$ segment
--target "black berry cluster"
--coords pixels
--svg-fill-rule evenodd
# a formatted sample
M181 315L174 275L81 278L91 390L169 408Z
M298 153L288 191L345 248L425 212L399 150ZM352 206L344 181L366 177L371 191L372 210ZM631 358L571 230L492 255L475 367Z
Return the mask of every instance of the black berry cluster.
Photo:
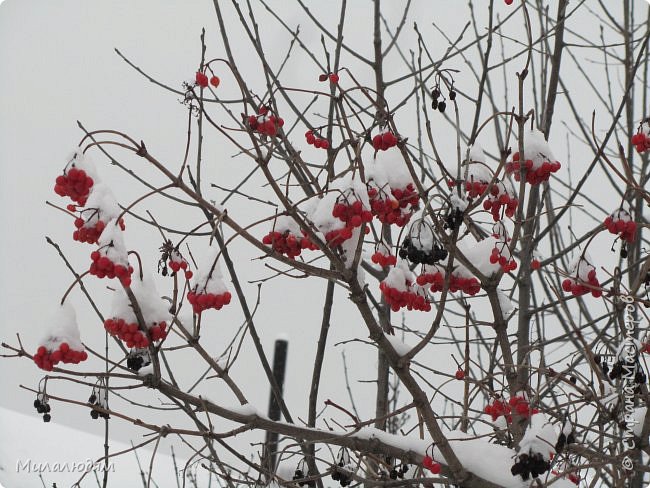
M302 469L298 468L295 471L293 478L294 481L301 480L305 479L305 475ZM313 480L306 480L304 481L298 481L297 485L301 487L306 486L312 487L316 486L316 482Z
M349 486L352 482L352 471L350 463L350 457L347 449L343 448L339 452L337 464L333 465L331 469L332 473L332 479L339 482L340 486L343 487Z
M102 391L98 392L94 389L91 395L89 398L88 403L91 407L95 407L106 408L102 403L100 399L99 400L99 395L102 395L104 393ZM96 419L100 418L109 419L110 417L109 413L102 412L93 408L90 413L91 418Z
M339 462L337 466L333 466L332 479L339 482L341 487L345 487L350 485L352 481L350 474L347 470L342 469L344 465L343 466L343 462Z
M398 255L403 259L407 259L414 264L425 264L432 265L441 260L444 260L447 256L447 252L441 245L434 243L431 249L423 249L419 248L414 244L414 240L407 236L403 241Z
M51 418L50 412L51 408L48 402L47 396L43 393L39 393L36 399L33 404L35 409L37 410L38 414L43 414L43 422L50 422Z
M147 349L133 349L127 357L127 368L137 373L141 368L150 364L151 363L149 355Z
M445 218L445 223L444 227L449 230L454 231L459 229L463 221L463 211L456 207L450 209Z
M634 366L634 382L635 384L634 393L637 394L641 392L641 386L647 382L647 377L643 370L638 358L637 356ZM626 366L626 361L621 360L617 360L613 365L611 370L608 375L611 380L615 380L621 378L626 370L630 370L629 363Z
M558 437L555 447L556 452L561 452L564 448L570 444L574 444L576 441L573 431L566 435L562 432Z
M436 85L432 90L432 102L431 106L433 110L437 110L442 113L444 113L446 109L446 105L445 99L440 90L439 85ZM449 91L448 95L450 100L454 101L457 95L453 87Z
M523 480L528 480L531 474L533 478L537 478L542 474L550 469L550 463L544 459L541 453L528 454L524 453L519 455L516 462L511 468L511 472L513 476L520 475Z
M403 479L405 474L407 473L409 469L409 465L407 464L403 464L399 466L393 466L390 471L389 474L390 479L395 480L399 478L399 479Z

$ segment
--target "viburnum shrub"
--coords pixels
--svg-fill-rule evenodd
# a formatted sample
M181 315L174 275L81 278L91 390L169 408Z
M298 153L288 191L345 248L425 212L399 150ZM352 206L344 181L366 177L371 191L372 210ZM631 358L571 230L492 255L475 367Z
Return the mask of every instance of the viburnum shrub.
M83 131L78 148L63 167L50 168L55 185L55 217L74 220L74 244L63 225L69 249L47 238L74 277L61 302L63 320L31 317L58 278L45 268L21 274L26 288L6 287L7 311L20 302L28 327L43 327L43 340L2 346L46 371L61 370L38 386L36 409L46 419L50 402L64 402L65 363L89 362L75 368L72 387L93 387L91 396L75 394L68 408L85 408L94 419L138 425L161 437L172 431L191 456L199 452L210 480L190 479L195 485L274 486L290 481L297 486L406 486L430 483L468 488L491 486L613 486L629 480L641 486L646 480L648 411L646 314L650 287L647 227L649 123L645 116L650 85L642 82L649 67L647 11L637 8L614 9L606 2L516 2L475 2L465 10L472 25L445 20L461 11L463 2L446 2L432 24L430 2L410 2L396 15L388 1L358 12L347 2L275 7L256 2L213 2L218 16L193 57L164 58L185 72L185 83L153 79L159 57L141 57L134 66L180 106L182 130L172 138L161 118L139 125L132 103L120 103L121 116L140 126L131 135L112 129ZM283 384L269 341L284 333L292 340ZM603 51L591 19L606 19L607 61L602 70L582 54ZM28 218L17 200L11 200L24 224L57 236L56 223ZM68 308L75 299L86 306L79 332ZM12 169L22 168L26 181L46 170L17 160ZM260 413L269 388L280 415ZM144 105L141 114L176 114ZM258 450L260 430L274 435ZM624 471L621 460L628 454L636 468ZM373 40L357 46L357 36L370 32ZM102 179L89 156L103 160ZM621 255L605 252L620 238ZM9 263L19 255L8 245ZM634 449L618 441L635 438ZM343 377L333 369L341 358ZM407 474L408 463L421 462Z

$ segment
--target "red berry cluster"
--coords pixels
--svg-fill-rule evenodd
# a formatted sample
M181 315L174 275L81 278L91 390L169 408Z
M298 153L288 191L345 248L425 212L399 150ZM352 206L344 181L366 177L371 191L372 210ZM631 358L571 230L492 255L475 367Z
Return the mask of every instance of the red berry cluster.
M340 246L344 242L351 238L352 236L353 229L349 227L343 227L342 229L338 229L330 231L325 234L325 238L328 244L332 247Z
M441 464L433 460L433 458L427 455L423 458L423 461L422 463L424 468L429 470L431 473L435 475L440 474L441 470Z
M288 230L284 232L272 231L264 237L262 241L264 244L272 246L275 251L286 255L292 259L300 255L303 249L318 250L318 246L312 243L310 239L306 236L296 236Z
M375 135L372 140L372 144L375 150L377 151L381 150L384 151L396 146L398 140L396 136L390 131L386 131L386 132Z
M632 144L634 145L638 153L643 153L650 150L650 138L644 132L640 131L632 136L631 139Z
M182 258L180 260L176 257L172 257L168 263L170 268L172 272L177 273L181 270L183 270L186 279L189 280L194 276L192 271L188 269L188 264L186 260Z
M449 291L453 292L462 291L470 295L476 295L480 291L481 287L480 283L478 279L474 277L469 277L469 278L453 274L451 275Z
M379 251L377 251L372 255L371 260L374 263L379 265L383 267L394 266L397 264L397 259L395 255L389 254L386 255Z
M76 364L86 360L88 356L85 351L77 351L69 347L68 343L62 342L56 350L52 351L48 350L45 346L40 346L33 358L34 361L39 368L48 371L52 371L53 367L60 362Z
M476 180L472 177L464 182L464 186L466 193L469 198L476 198L483 194L490 183L485 181ZM448 185L453 187L455 183L453 180L450 183L448 180ZM494 185L493 188L494 191Z
M634 242L636 236L637 224L631 218L628 212L624 210L619 210L606 218L604 224L611 234L618 234L622 240L630 243Z
M93 226L85 226L86 223L83 218L76 218L74 224L77 230L73 231L73 239L83 243L96 244L106 225L102 220L98 220Z
M117 337L126 343L127 347L132 348L144 348L148 347L149 343L147 336L144 332L140 331L137 323L128 323L122 318L105 319L104 326L105 330L111 335Z
M591 292L593 297L597 298L602 296L602 290L599 288L600 284L596 276L596 271L592 266L587 275L587 281L590 286L587 286L580 281L573 278L566 278L562 283L562 287L565 292L569 292L574 296L580 296Z
M360 200L356 200L351 203L346 202L344 203L338 202L333 206L332 215L345 223L346 227L355 228L359 227L364 223L372 222L372 213L364 208L363 204Z
M261 106L257 115L250 115L248 118L248 124L253 131L272 137L276 136L278 132L278 129L284 125L284 121L283 119L272 114L268 106Z
M509 260L506 256L501 254L501 252L506 245L503 243L498 243L492 250L490 258L490 263L494 264L499 263L503 272L509 272L515 270L517 267L517 263L511 256ZM498 248L501 247L501 249Z
M219 310L225 305L229 304L231 300L231 294L227 291L221 294L203 293L197 293L193 291L188 291L187 298L193 308L194 313L199 314L206 310L213 308Z
M530 407L528 400L522 396L516 396L507 401L496 398L491 404L486 405L484 412L492 417L492 421L496 421L500 416L504 416L508 424L512 422L512 415L513 411L521 417L528 418L533 415L539 413L539 409Z
M413 292L411 286L407 283L407 291L401 291L388 285L385 281L380 282L380 289L387 303L391 308L395 312L399 311L402 307L406 307L408 310L431 311L431 304L427 301L426 296Z
M372 214L376 216L380 222L390 225L394 224L401 228L408 223L419 202L419 197L412 183L410 183L404 188L390 188L392 198L383 191L371 186L368 190Z
M364 208L363 203L359 200L355 200L350 203L346 197L345 203L341 203L340 198L334 206L332 211L332 215L345 223L345 227L327 232L325 238L330 246L335 247L341 244L352 237L353 230L372 220L372 213ZM369 228L364 225L364 232L368 234Z
M196 84L203 88L207 88L209 83L216 88L220 85L220 80L217 76L213 76L210 78L204 73L197 70L195 78Z
M499 182L494 185L491 189L490 194L483 202L483 208L491 213L495 222L501 220L501 211L505 206L505 215L510 218L513 217L518 206L518 199L508 193L503 183Z
M75 219L74 224L77 230L73 231L73 239L79 242L91 244L96 244L107 224L101 219L96 221L94 225L86 226L86 221L80 217ZM119 219L119 225L121 230L125 230L125 224L123 219Z
M312 130L308 130L305 134L306 140L309 145L312 145L317 148L328 149L330 145L328 140L315 135Z
M83 169L79 169L75 167L72 167L63 173L63 175L59 175L56 179L54 190L57 194L63 197L67 196L82 206L85 205L87 199L94 182L93 178L88 175Z
M131 265L126 266L113 263L109 257L97 250L91 253L91 258L92 262L89 271L91 275L94 275L100 278L108 277L110 279L117 277L124 287L129 287L131 283L131 274L133 273L133 269Z
M427 284L431 284L430 291L433 292L437 292L442 291L444 284L444 274L440 271L433 273L425 273L421 274L417 277L416 282L421 286L426 286Z
M561 163L557 161L552 162L548 161L545 161L536 168L533 168L534 165L532 160L528 159L524 163L526 182L532 185L536 185L549 180L550 174L556 172L561 168ZM513 174L516 181L520 181L520 173L521 167L520 156L518 152L514 153L512 162L506 163L506 173Z

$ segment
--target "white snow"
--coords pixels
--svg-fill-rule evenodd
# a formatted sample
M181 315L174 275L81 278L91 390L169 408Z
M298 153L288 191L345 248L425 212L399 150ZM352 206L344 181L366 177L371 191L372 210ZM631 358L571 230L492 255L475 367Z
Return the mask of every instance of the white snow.
M100 181L99 176L92 158L86 154L83 154L82 148L78 147L68 155L68 162L65 168L65 172L66 172L73 167L82 170L93 179L94 184L96 184Z
M128 256L126 247L123 238L122 232L116 220L112 219L107 224L98 241L98 251L103 255L107 257L115 264L120 264L128 268Z
M228 290L224 282L219 263L217 259L219 255L219 250L213 246L207 254L207 257L197 271L194 277L192 289L197 293L208 293L216 295L220 295L224 293Z
M84 209L81 211L81 215L85 222L84 227L94 227L97 221L101 220L106 223L111 220L118 218L121 213L118 203L109 187L102 183L95 183L91 190Z
M136 298L147 326L150 327L161 322L165 322L169 324L171 316L168 310L170 305L163 299L159 295L154 282L144 273L142 281L137 273L132 280L131 289ZM111 313L112 317L124 319L127 323L137 323L137 319L134 312L130 301L124 289L119 288L114 291L111 309Z
M370 172L366 169L365 175L368 182L372 177L379 187L383 187L382 181L388 182L389 187L403 189L414 182L404 160L399 153L392 151L378 151L375 157L374 163L366 165L370 168Z
M513 312L514 308L512 301L509 298L501 289L497 289L497 295L502 313L504 318L506 318Z
M50 325L44 338L38 343L50 351L56 350L64 342L68 344L70 348L76 351L83 351L84 348L81 342L79 329L77 323L75 310L67 300L64 304L58 307L50 321Z
M537 169L545 162L554 162L555 159L547 142L544 138L544 134L542 132L535 129L526 133L524 140L524 148L525 160L531 159L533 163L533 169Z
M393 348L394 348L398 355L403 356L407 354L412 348L412 347L403 342L394 335L384 334L386 338L391 344Z
M530 417L530 423L522 439L519 444L519 453L538 453L542 455L546 461L550 461L550 455L555 452L554 446L557 442L558 434L553 426L548 420L544 414L538 413Z

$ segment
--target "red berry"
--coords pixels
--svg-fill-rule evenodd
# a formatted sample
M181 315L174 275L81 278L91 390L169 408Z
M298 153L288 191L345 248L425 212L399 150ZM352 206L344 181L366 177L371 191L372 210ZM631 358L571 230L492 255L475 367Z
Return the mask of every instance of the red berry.
M463 380L465 377L465 372L461 369L460 368L456 371L455 376L455 378L458 380Z
M332 84L337 84L339 81L339 75L335 73L331 73L329 76L329 79Z
M196 73L195 80L196 82L199 86L204 88L208 86L209 81L207 76L203 73L201 71L197 71Z
M215 87L215 88L219 86L220 82L220 81L219 77L215 76L212 76L209 81L211 85Z

